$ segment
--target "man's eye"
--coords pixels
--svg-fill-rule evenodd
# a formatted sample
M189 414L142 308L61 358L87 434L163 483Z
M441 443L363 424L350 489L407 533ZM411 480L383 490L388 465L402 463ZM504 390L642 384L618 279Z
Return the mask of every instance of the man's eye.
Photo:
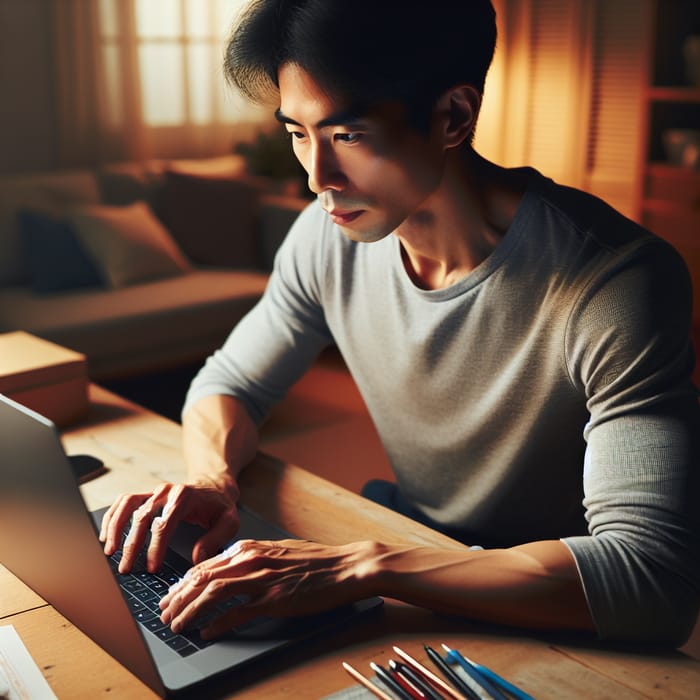
M290 131L286 132L292 137L292 140L300 140L304 138L304 134L302 132L296 131Z
M336 139L345 143L354 143L360 140L363 135L359 132L348 132L346 133L342 133L336 134Z

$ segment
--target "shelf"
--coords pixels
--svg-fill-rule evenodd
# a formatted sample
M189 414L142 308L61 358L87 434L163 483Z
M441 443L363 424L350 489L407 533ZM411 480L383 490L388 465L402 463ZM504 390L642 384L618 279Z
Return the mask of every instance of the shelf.
M684 178L682 179L690 178L700 180L700 170L696 170L691 168L678 166L662 161L654 161L647 164L646 169L647 173L655 177L673 179Z
M651 101L666 102L691 103L700 103L700 87L670 86L649 86L646 91L647 99Z

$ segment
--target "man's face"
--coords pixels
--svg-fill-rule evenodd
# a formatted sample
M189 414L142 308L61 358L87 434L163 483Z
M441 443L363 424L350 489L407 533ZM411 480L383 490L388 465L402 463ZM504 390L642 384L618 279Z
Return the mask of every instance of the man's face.
M322 90L309 74L295 64L283 64L279 71L280 107L276 115L291 135L294 153L308 174L309 188L317 194L323 207L346 235L353 240L367 242L379 240L395 230L408 218L429 207L428 199L440 183L443 164L443 149L429 138L418 133L407 124L403 109L397 104L380 105L369 114L357 115L348 112L348 106Z

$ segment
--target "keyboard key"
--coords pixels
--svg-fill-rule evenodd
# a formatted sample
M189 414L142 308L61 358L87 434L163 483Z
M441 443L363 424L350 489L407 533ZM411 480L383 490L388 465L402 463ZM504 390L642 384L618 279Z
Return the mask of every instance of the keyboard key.
M172 639L176 636L169 627L165 626L167 627L163 627L155 632L158 637L164 641L168 642L167 641Z
M154 577L154 580L147 584L151 590L157 593L162 597L168 592L169 588L163 581Z
M129 577L124 577L124 580L120 584L122 588L129 591L133 593L140 591L147 590L143 583L135 578Z
M128 605L132 612L132 615L147 609L145 605L140 601L130 596L126 601Z
M169 647L170 647L176 651L178 651L190 645L189 644L188 640L181 636L178 635L166 641Z
M164 626L159 617L156 615L151 619L143 623L143 626L150 631L155 633L163 628Z
M181 657L186 657L200 650L198 648L190 644L187 646L177 650Z
M159 617L156 613L151 610L143 610L134 614L134 619L145 627L147 622L148 623L156 619L158 620L158 626L162 628L162 623L160 623Z
M139 590L134 594L136 598L144 603L144 604L149 605L154 602L158 602L160 600L160 596L156 593L150 589L144 588L143 590Z

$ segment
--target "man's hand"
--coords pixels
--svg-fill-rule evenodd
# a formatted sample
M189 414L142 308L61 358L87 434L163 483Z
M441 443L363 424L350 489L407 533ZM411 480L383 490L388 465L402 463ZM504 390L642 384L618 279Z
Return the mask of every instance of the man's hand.
M207 531L195 544L191 557L196 564L218 552L237 532L239 525L239 517L236 505L238 494L237 488L222 488L206 484L186 484L174 485L166 482L151 493L131 494L120 496L104 515L101 527L100 536L106 554L110 555L120 548L123 535L131 519L131 525L123 545L123 554L118 570L123 573L129 571L135 559L145 544L149 530L151 538L147 554L147 566L150 571L158 570L163 561L168 543L178 523L183 520L204 527Z
M204 638L214 637L259 616L288 617L319 613L371 595L365 584L365 573L371 565L375 545L366 541L337 547L296 540L268 541L240 540L224 552L193 567L179 583L175 584L161 601L162 623L171 625L173 632L179 633L221 602L237 596L247 601L216 618L200 630Z
M183 415L183 446L187 471L186 484L163 484L151 493L130 494L119 497L106 513L101 526L100 538L105 544L105 553L111 556L121 545L123 535L131 521L120 564L120 572L127 572L144 546L150 529L151 540L148 550L147 567L154 572L162 563L168 543L178 523L184 521L199 525L209 531L193 546L192 559L196 564L217 553L238 532L239 518L236 504L239 494L235 475L254 458L257 448L257 429L241 403L231 396L211 395L199 400Z

